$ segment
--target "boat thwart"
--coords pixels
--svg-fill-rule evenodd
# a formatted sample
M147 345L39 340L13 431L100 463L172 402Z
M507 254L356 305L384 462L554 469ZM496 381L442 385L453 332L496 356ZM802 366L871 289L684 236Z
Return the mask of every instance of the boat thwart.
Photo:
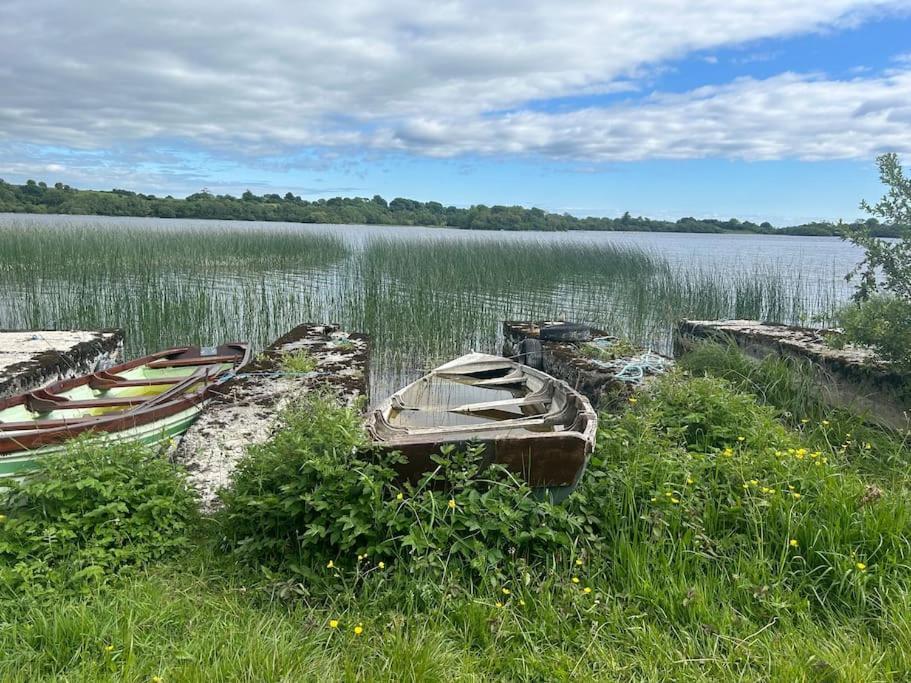
M482 456L486 464L496 463L523 477L532 488L546 491L555 500L562 499L577 486L594 446L597 417L588 400L565 383L540 371L505 358L479 353L470 353L441 366L395 393L378 406L367 418L366 427L375 446L385 450L402 452L406 462L398 466L400 476L413 482L436 466L431 458L446 444L462 445L481 444L484 448Z
M183 347L167 350L112 367L108 370L61 381L39 390L29 392L0 401L0 478L17 474L35 464L37 458L61 450L65 441L89 431L101 440L138 442L152 444L170 439L186 430L201 411L213 388L249 361L250 350L247 344L233 343L215 347Z

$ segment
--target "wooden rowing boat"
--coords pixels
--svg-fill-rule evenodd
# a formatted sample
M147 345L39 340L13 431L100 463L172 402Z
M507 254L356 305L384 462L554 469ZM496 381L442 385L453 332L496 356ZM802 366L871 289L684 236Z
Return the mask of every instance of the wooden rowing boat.
M99 440L136 442L150 445L166 441L184 432L195 420L215 386L250 361L250 350L247 344L232 343L216 347L182 347L167 350L112 367L107 370L65 380L0 401L0 478L19 474L35 464L37 457L62 450L65 441L86 432L97 434Z
M435 466L431 458L445 444L465 445L471 443L483 444L485 464L497 463L522 476L533 489L543 489L555 500L561 500L577 486L594 446L597 417L588 400L565 383L537 370L505 358L479 353L470 353L441 366L390 396L367 417L366 426L374 445L384 450L402 452L407 462L399 466L399 475L414 482Z

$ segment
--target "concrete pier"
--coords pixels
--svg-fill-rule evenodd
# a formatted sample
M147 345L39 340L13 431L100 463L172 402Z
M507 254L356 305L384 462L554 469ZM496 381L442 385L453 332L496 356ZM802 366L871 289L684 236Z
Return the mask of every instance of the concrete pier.
M661 370L673 366L673 360L656 354L647 354L646 350L629 344L598 329L560 321L504 321L503 326L504 342L503 355L538 368L551 375L567 382L591 401L593 406L610 410L623 405L632 394L653 379Z
M812 369L823 400L835 407L842 407L866 415L870 421L895 429L908 429L911 412L911 375L899 373L877 357L871 349L855 347L835 348L826 339L839 333L834 331L764 323L752 320L702 321L684 320L676 326L674 342L675 355L679 356L700 342L709 341L734 344L749 357L760 359L770 356L776 356L807 361Z
M191 484L201 493L204 508L211 510L217 503L217 491L228 484L234 468L249 446L266 442L281 427L280 414L284 408L315 390L329 390L337 394L342 402L352 406L367 395L369 345L366 335L345 332L336 325L302 324L276 340L260 354L236 377L223 384L198 420L181 439L172 455L172 460L186 466ZM312 370L305 372L289 372L284 365L286 357L302 351L312 360Z
M29 330L23 331L0 331L0 398L6 397L33 390L57 381L107 368L121 360L124 336L122 330L111 329L96 331Z

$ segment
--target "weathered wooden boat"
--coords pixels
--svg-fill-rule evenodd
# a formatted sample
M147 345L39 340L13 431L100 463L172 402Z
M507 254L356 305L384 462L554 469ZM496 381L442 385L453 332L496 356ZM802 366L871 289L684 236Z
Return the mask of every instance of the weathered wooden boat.
M578 485L594 446L597 417L588 400L567 384L543 372L502 357L478 353L470 353L441 366L395 393L378 406L367 418L366 427L375 446L388 451L400 451L407 461L398 466L401 478L414 481L436 466L430 458L445 444L466 445L470 443L482 444L485 464L496 463L523 477L533 489L545 492L554 500L561 500Z
M166 441L184 432L198 416L214 387L246 364L251 356L248 344L232 343L214 347L188 347L174 348L111 367L107 370L66 380L0 401L0 478L17 475L35 464L37 458L61 450L65 441L86 432L96 434L99 440L135 442L150 445Z

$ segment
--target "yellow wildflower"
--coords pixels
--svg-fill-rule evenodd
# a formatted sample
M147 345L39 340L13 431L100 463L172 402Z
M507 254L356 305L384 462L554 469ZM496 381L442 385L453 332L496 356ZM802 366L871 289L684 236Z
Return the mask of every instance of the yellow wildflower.
M809 419L808 418L804 418L799 421L803 424L805 424L809 423Z
M579 578L574 576L571 580L572 582L572 583L576 584L580 583L580 579Z
M331 560L327 563L326 567L330 569L334 568L335 566L333 561Z
M577 566L582 566L583 562L581 559L577 559L576 558L575 563Z
M743 483L742 486L743 489L749 489L749 485L747 483Z
M673 493L670 491L666 491L664 495L669 498L673 496Z
M4 523L7 519L6 515L4 515L0 514L0 523Z
M366 555L358 554L357 556L357 560L359 561L363 561L366 557Z
M794 499L797 500L798 500L801 498L801 494L796 492L792 494Z
M792 485L788 485L788 489L792 491L796 488Z
M687 478L686 483L689 484L693 484L694 482L695 481L691 478Z
M396 496L396 500L401 501L405 498L404 497L402 493L400 491Z
M160 676L155 675L150 679L152 683L163 683L163 678Z
M799 546L797 539L791 539L789 543L790 546L796 548Z
M361 624L359 624L354 627L353 632L355 636L361 636L363 632L363 628Z
M827 426L831 423L827 420L822 420L821 424L824 426Z
M583 589L583 593L588 594L592 592L592 590L590 587L586 587Z
M451 509L455 509L456 507L456 502L454 499L450 499L448 502L448 507Z
M629 397L628 401L629 401L630 404L634 404L634 405L638 402L636 398L634 397Z
M519 600L519 605L521 606L525 606L526 604L523 598Z
M741 436L738 436L737 439L738 442L742 442L745 441L745 437Z
M505 587L501 589L501 590L504 595L510 595L511 593L510 589L509 589Z
M379 561L377 565L379 569L384 569L386 565L385 564L383 561Z
M329 627L332 629L337 629L339 626L339 621L334 619L329 621Z
M732 457L733 455L733 449L729 448L725 448L722 454L726 457Z
M758 480L755 479L751 479L750 482L751 485L756 486L758 485Z
M670 499L672 504L677 504L680 502L678 498L674 497L673 497Z
M112 645L107 645L104 647L104 651L108 653L112 652L114 650L114 646Z
M504 607L503 606L503 603L499 601L498 600L495 604L495 607L500 608Z
M857 570L861 572L865 572L867 568L866 564L862 562L857 562L855 566Z

